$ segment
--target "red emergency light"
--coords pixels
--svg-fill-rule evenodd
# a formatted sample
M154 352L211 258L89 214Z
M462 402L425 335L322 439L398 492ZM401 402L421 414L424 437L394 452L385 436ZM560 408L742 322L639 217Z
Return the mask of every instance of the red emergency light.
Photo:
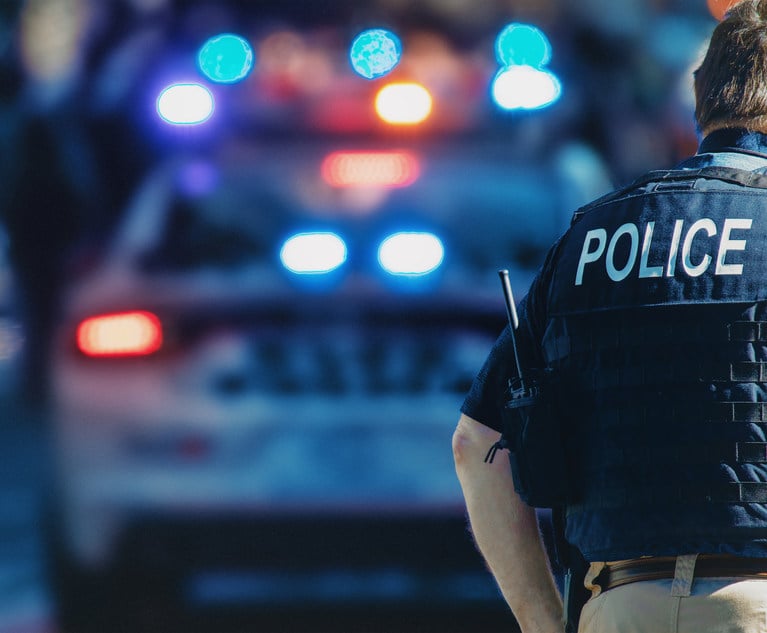
M158 317L150 312L144 311L131 311L93 316L82 321L77 328L76 338L78 349L87 356L100 357L142 356L152 354L161 348L163 341L162 326Z
M322 178L332 187L384 187L391 188L406 187L416 181L420 174L419 160L411 153L406 151L336 151L326 156L321 165Z

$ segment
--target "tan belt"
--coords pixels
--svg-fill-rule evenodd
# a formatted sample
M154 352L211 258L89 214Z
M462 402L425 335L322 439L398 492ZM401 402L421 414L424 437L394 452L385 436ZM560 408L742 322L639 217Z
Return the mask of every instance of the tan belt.
M603 591L633 582L675 578L676 557L645 557L606 564L593 581ZM697 557L694 570L695 577L722 577L767 578L767 558L751 558L726 555L710 555L704 554Z

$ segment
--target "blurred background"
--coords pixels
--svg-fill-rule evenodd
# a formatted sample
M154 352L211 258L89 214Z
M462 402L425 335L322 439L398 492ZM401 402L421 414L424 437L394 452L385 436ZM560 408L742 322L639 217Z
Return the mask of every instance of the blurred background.
M496 270L507 267L519 298L576 207L650 169L670 167L697 148L690 75L727 0L369 0L204 1L200 0L3 0L0 4L0 445L0 631L10 633L82 631L417 631L513 630L515 625L470 541L449 444L463 396L506 319Z

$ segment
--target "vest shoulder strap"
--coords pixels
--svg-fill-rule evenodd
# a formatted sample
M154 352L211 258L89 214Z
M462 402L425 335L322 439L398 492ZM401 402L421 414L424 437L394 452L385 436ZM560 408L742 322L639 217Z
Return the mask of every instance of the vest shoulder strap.
M652 183L661 183L665 184L687 182L693 183L699 179L717 180L729 184L759 189L767 189L767 174L761 172L761 170L753 171L730 167L714 166L695 169L655 170L646 173L628 185L605 195L578 209L573 215L572 223L576 222L589 210L625 196Z

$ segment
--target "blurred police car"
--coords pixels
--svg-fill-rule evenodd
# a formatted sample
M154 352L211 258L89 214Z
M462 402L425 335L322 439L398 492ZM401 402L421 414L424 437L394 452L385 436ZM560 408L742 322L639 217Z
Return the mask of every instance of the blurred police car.
M510 622L466 532L461 495L453 469L450 440L462 398L505 319L495 268L517 254L525 261L515 268L515 286L526 287L542 248L561 228L541 172L492 162L493 151L476 150L485 160L458 158L441 147L413 150L327 148L304 143L296 147L230 148L215 158L180 157L158 168L136 194L102 263L68 288L51 361L59 488L55 523L55 588L64 627L106 626L96 615L109 613L108 627L130 615L130 627L158 630L159 611L172 612L169 622L200 625L206 614L275 613L281 630L298 627L303 612L314 630L321 630L323 616L337 628L342 613L354 613L344 629L396 617L394 628L424 627L414 614L441 613L449 618L463 612L498 616L498 628Z

